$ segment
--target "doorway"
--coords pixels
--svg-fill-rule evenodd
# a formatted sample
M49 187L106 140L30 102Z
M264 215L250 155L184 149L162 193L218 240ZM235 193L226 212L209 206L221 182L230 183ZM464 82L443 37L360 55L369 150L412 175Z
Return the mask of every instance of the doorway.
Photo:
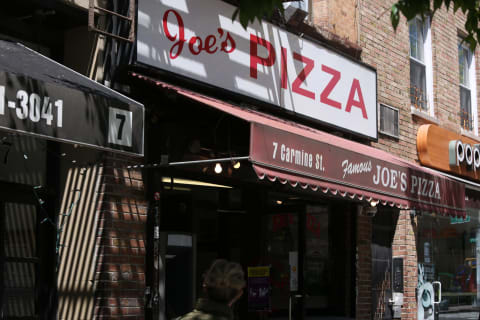
M327 204L305 204L295 207L285 207L281 209L272 209L274 213L270 213L264 216L264 225L266 229L262 232L265 264L271 266L271 309L266 318L271 319L303 319L307 320L320 319L354 319L355 315L355 227L355 220L349 205L332 202Z
M172 236L191 239L181 249L191 258L190 265L180 269L171 267L173 260L180 257L178 253L166 248L163 260L165 264L164 284L179 277L194 283L185 283L184 288L192 288L188 294L177 297L175 291L166 285L165 297L166 319L180 316L178 305L190 306L202 293L201 279L203 273L214 259L223 258L237 262L243 265L248 284L243 297L234 305L234 313L238 319L261 320L265 319L331 320L355 319L355 267L356 229L355 206L349 203L332 201L321 203L290 194L284 194L272 196L271 192L256 188L241 188L221 189L190 186L188 190L170 189L162 195L160 232ZM265 299L254 299L253 282L268 284L268 293ZM260 269L263 279L253 279L254 267L258 277ZM193 270L192 276L185 277L185 270ZM181 298L185 301L173 301Z

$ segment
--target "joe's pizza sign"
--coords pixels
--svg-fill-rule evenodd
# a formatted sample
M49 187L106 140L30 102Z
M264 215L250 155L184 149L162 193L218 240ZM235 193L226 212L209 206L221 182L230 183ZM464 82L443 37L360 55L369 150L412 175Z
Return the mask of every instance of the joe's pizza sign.
M376 72L372 69L312 42L265 22L257 22L244 29L238 21L231 20L235 7L218 0L141 0L138 6L137 62L146 64L273 104L306 117L312 118L335 127L374 139L377 139Z

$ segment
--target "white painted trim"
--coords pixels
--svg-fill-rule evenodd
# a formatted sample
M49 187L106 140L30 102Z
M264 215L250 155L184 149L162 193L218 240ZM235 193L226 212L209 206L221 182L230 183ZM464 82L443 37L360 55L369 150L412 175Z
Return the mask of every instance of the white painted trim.
M478 137L478 115L477 98L476 81L475 58L475 54L469 50L470 59L469 68L469 84L471 92L471 103L473 122L473 134Z
M420 118L427 121L428 122L433 123L439 125L440 123L440 122L436 117L432 116L426 112L424 111L419 110L412 106L411 107L411 114Z
M424 49L424 55L426 70L426 78L427 100L427 104L429 108L429 114L431 117L435 117L434 107L433 74L433 69L432 46L431 33L430 22L430 18L425 16L424 25L425 30Z
M426 66L426 65L423 61L419 60L416 58L410 55L410 60L412 60L421 65L422 66Z
M472 131L466 130L462 127L460 127L460 131L462 136L469 137L469 138L478 141L476 142L480 142L479 140L479 136L474 134Z

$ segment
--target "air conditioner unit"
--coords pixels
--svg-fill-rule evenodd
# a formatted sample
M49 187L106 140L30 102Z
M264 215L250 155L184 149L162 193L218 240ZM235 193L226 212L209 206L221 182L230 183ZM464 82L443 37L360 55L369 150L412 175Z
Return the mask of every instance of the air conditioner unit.
M304 21L308 15L309 9L309 0L301 0L297 1L289 1L283 3L284 9L284 16L287 23L291 25L297 25Z

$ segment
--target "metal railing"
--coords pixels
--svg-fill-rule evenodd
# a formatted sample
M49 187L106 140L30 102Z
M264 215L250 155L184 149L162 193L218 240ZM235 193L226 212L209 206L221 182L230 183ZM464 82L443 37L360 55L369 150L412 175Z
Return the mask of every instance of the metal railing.
M90 0L89 3L88 24L89 30L107 36L112 37L116 39L133 43L135 39L135 0L129 0L129 6L128 15L123 15L118 13L99 6L95 5L95 0ZM97 15L112 16L127 22L129 25L128 37L127 37L109 32L104 29L100 29L95 21L95 16Z

